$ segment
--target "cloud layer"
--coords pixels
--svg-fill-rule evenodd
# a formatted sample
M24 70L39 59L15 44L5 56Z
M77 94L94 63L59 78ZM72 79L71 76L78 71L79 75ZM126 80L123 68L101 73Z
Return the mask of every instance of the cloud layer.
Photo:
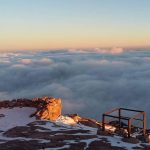
M0 99L8 99L24 97L30 98L47 95L57 97L61 97L63 100L63 109L64 113L78 113L81 115L95 118L99 120L101 119L101 113L106 111L115 107L125 107L146 110L148 114L148 120L150 120L149 110L150 100L149 102L150 94L149 90L150 88L150 52L146 51L124 51L120 48L114 48L110 50L100 50L98 49L82 51L68 50L52 51L30 52L26 52L0 53Z

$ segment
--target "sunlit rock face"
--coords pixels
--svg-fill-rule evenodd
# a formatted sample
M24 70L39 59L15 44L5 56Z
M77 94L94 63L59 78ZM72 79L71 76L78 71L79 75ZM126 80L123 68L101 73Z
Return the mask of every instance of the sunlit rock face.
M39 119L44 119L52 121L56 121L57 120L59 116L61 116L62 107L62 103L60 98L46 97L44 97L40 99L39 98L32 100L38 103L39 102L37 110L34 115Z
M150 142L150 135L147 135L146 138L146 142Z
M9 101L8 100L2 101L0 103L0 108L6 108L23 107L32 107L36 108L36 112L30 115L30 117L36 116L35 117L38 119L43 119L52 121L56 121L61 115L62 107L62 103L60 98L56 98L45 96L47 97L37 98L32 99L34 100L24 99L20 99Z

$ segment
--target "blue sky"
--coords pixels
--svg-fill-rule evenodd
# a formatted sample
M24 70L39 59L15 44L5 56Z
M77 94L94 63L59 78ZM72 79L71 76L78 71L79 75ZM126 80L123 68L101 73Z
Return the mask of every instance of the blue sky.
M45 49L50 48L73 48L104 47L112 47L116 46L125 47L132 46L138 47L142 46L145 47L150 46L148 40L150 37L150 33L149 29L150 23L150 10L149 8L150 4L150 0L104 0L0 0L0 33L1 31L0 40L1 49L34 49L41 48Z

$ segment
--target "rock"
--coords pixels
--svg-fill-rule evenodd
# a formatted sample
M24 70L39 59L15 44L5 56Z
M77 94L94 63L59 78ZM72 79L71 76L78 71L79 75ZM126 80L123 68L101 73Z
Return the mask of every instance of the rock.
M37 111L29 116L31 117L35 116L40 119L44 119L54 121L61 115L62 106L61 101L61 99L54 99L56 98L45 96L47 97L38 98L32 99L34 100L26 99L16 99L9 101L7 100L0 102L0 108L6 108L23 107L33 107L37 108Z
M94 140L96 141L92 141L89 145L89 147L85 150L125 150L125 148L121 147L113 146L112 147L110 143L101 141L102 140Z
M118 127L115 131L116 134L120 136L127 137L128 137L128 133L127 129L122 129L124 128L118 129Z
M133 144L135 144L139 143L139 140L137 138L131 137L129 138L123 138L122 141L125 142Z
M147 136L148 142L150 142L150 135Z
M84 124L83 125L95 128L99 128L100 126L100 122L99 124L96 120L87 118L83 118L81 117L77 114L71 114L67 116L71 117L76 123Z
M111 125L106 124L105 126L105 130L111 133L114 133L116 131L116 127L115 127Z
M97 135L106 136L113 136L113 134L107 131L103 131L99 128L97 131Z
M150 135L146 135L145 138L145 142L149 143L150 141Z
M56 120L57 124L58 122L61 123L68 125L73 125L71 126L76 125L76 122L74 121L75 120L70 117L66 116L61 116Z
M4 142L0 143L1 150L37 150L42 149L40 150L47 149L59 149L61 147L65 146L66 143L62 141L63 142L44 142L46 143L41 142L38 140L26 140L28 141L24 140L14 139L15 140L7 141L5 144Z
M67 116L71 117L77 124L81 119L81 117L77 114L71 114Z
M7 100L0 102L0 108L4 107L2 108L8 108L9 104L9 101Z
M0 102L0 108L6 108L23 107L33 107L37 108L37 111L29 117L35 116L40 119L44 119L54 121L61 115L61 111L62 107L61 103L61 99L56 99L52 97L49 97L45 96L47 97L38 98L32 99L34 100L26 99L14 99L10 101L7 100Z
M115 127L119 127L119 121L115 120L114 121L110 121L109 124L110 125L114 126ZM120 126L121 128L126 127L127 127L127 124L123 123L125 122L120 122Z
M36 107L35 103L31 100L29 99L16 99L18 100L14 99L10 101L7 100L0 102L0 108L7 108L22 107Z
M148 144L139 144L143 147L145 147L141 150L150 150L150 145Z
M35 114L36 117L40 119L44 119L54 121L56 121L61 114L62 107L61 100L60 98L57 99L56 97L56 99L52 97L43 97L41 102L41 99L39 100L40 102L38 106L38 109L36 113Z
M0 114L0 118L2 117L6 117L5 116L4 114Z
M94 120L86 118L81 118L79 121L79 123L83 124L83 125L95 128L99 128L100 127L96 120Z

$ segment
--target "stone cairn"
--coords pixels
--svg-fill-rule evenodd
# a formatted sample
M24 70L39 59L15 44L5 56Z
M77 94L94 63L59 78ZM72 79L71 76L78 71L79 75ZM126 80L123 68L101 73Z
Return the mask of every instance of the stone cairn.
M61 115L62 107L61 99L59 98L55 98L46 96L46 97L39 98L35 98L31 100L32 99L19 99L8 101L10 100L5 100L0 102L0 108L11 108L9 109L16 107L32 107L36 108L36 112L30 115L30 117L36 116L35 117L38 119L42 119L54 121L58 119L57 118Z

